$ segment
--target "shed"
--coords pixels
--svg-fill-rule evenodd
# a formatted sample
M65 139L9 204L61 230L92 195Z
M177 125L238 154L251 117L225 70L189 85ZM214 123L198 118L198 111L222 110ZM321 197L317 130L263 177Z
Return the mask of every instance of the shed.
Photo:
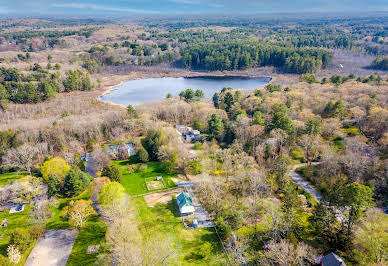
M332 252L322 258L320 262L320 265L325 266L346 266L346 265L343 261L339 256Z
M177 204L179 208L179 210L182 216L187 215L189 215L195 212L195 209L193 205L192 199L189 195L189 194L185 192L181 192L177 197Z
M199 224L198 225L198 220L196 219L195 218L192 222L192 227L194 228L198 228Z

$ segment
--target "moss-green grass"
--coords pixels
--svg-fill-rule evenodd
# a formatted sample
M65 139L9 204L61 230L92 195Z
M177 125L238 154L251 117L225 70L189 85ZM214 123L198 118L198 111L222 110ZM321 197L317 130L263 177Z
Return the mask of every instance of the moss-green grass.
M4 186L11 183L12 182L16 180L18 180L24 178L29 173L25 172L8 172L10 173L6 173L0 174L0 186Z
M106 252L105 245L105 236L107 228L105 224L98 215L90 218L85 227L80 229L69 257L66 265L70 266L87 265L94 265L98 255L102 253ZM99 251L94 254L86 254L89 245L100 245Z
M25 205L24 211L16 213L10 214L8 209L0 213L0 222L6 218L8 222L8 226L6 227L0 228L0 254L6 256L7 256L7 250L12 232L17 228L23 228L28 229L32 224L29 218L29 213L31 209L31 205ZM33 241L28 249L23 253L20 261L18 265L23 265L27 259L32 249L35 245L36 241Z
M146 164L147 168L143 171L138 167L133 173L129 171L128 167L134 164L127 160L124 161L116 161L112 163L120 168L122 176L121 183L124 187L126 191L129 195L134 196L150 192L146 187L145 180L147 178L159 176L162 176L165 184L165 188L158 190L152 190L152 192L158 191L171 188L176 187L175 183L171 179L172 177L176 177L176 174L171 174L164 172L161 162L150 162Z
M174 260L176 265L224 265L228 263L224 253L220 242L216 234L213 229L197 228L199 229L186 229L182 223L176 203L172 199L168 204L156 205L154 208L148 207L143 197L138 197L133 199L134 204L138 212L138 220L140 230L144 238L155 237L158 239L163 239L172 245L172 248L176 250Z

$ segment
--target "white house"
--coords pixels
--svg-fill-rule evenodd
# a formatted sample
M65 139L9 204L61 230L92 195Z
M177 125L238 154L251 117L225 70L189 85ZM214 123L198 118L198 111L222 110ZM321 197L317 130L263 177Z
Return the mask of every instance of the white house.
M194 213L195 211L195 209L193 205L192 199L189 195L189 194L185 192L180 192L182 193L178 194L177 199L176 197L178 208L179 206L179 210L182 216L186 216Z

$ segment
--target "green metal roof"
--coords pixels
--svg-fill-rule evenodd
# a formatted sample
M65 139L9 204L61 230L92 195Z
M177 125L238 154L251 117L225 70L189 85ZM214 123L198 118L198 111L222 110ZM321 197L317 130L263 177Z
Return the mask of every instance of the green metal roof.
M188 193L184 192L180 193L177 197L177 201L179 208L182 208L184 206L193 206L192 199L189 195Z

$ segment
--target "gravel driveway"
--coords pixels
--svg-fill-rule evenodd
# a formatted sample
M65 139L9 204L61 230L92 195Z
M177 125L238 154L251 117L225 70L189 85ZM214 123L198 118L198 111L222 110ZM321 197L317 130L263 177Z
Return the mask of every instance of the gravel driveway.
M65 266L74 244L78 231L69 229L62 230L49 230L40 238L30 254L25 265L26 266Z
M306 164L299 164L294 166L289 175L300 187L306 191L311 195L315 197L315 198L319 203L322 198L322 197L321 193L312 187L309 182L302 178L296 171L297 168L308 165Z

